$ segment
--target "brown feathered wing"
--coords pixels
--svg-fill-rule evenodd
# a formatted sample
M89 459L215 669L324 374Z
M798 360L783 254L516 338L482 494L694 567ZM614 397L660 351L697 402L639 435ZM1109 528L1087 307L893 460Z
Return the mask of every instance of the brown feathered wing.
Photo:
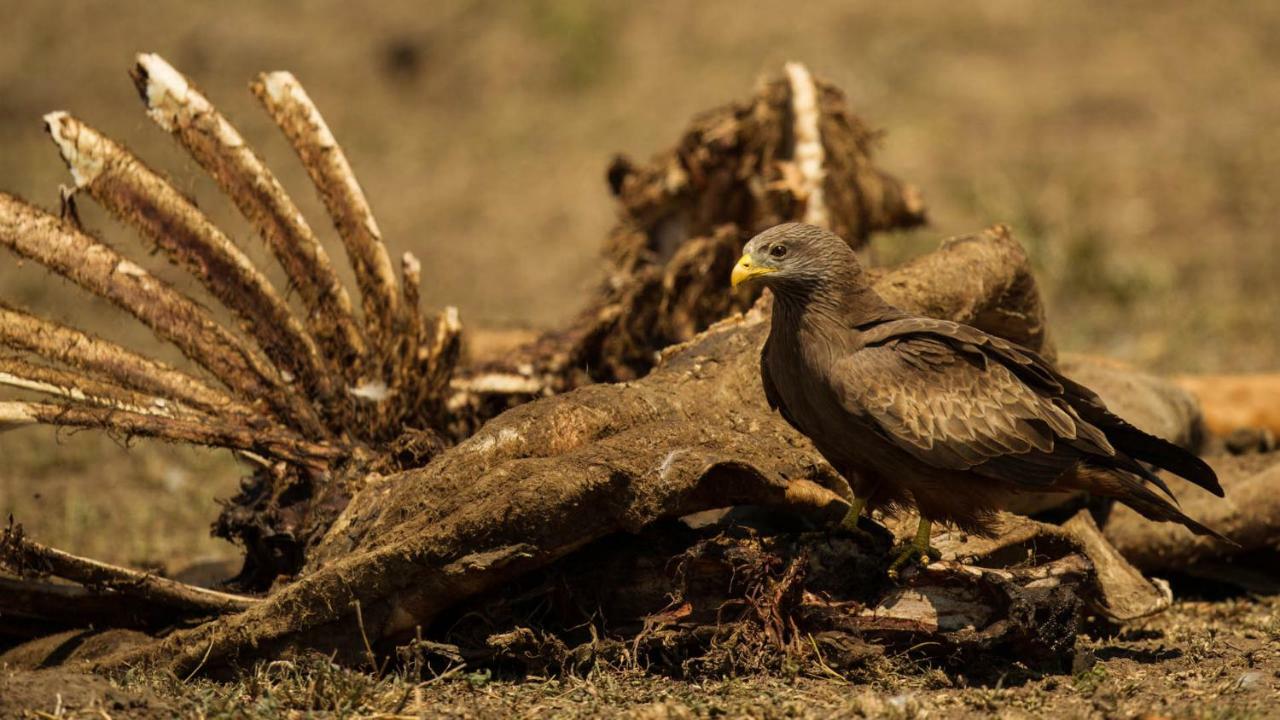
M1196 532L1226 538L1194 521L1144 486L1139 477L1153 483L1173 499L1167 485L1138 460L1167 468L1221 497L1222 490L1212 469L1199 458L1168 442L1141 431L1109 412L1097 394L1062 376L1032 351L955 322L909 317L863 328L864 348L839 360L832 370L837 392L846 411L871 421L887 440L932 467L966 471L1016 484L1048 488L1069 471L1081 470L1096 477L1099 470L1120 471L1106 476L1108 494L1127 503L1149 518L1179 522Z
M956 348L948 339L917 332L886 337L838 361L833 370L838 395L846 411L871 420L887 440L928 465L942 469L963 470L1011 483L1046 488L1086 457L1115 458L1116 452L1103 432L1087 422L1062 398L1038 393L1001 362L994 362L975 346Z

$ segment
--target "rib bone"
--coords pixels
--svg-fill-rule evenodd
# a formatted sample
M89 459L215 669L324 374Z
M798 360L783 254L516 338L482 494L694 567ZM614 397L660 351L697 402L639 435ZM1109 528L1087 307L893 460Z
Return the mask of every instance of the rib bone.
M174 187L119 145L66 113L56 112L45 117L47 127L78 184L118 218L130 224L174 262L192 274L217 299L240 318L251 335L277 368L296 377L311 396L325 402L334 396L334 387L314 342L290 312L287 305L243 252Z
M251 85L252 90L291 143L317 189L344 243L361 290L366 321L370 334L384 351L394 339L401 317L400 297L391 262L369 203L355 176L345 155L320 113L299 82L288 72L262 73Z
M158 55L140 54L132 76L147 106L149 116L161 127L172 134L186 150L210 174L272 250L307 309L307 325L337 367L350 369L348 381L358 377L354 361L362 360L367 349L354 316L351 302L333 267L329 257L298 208L272 173L239 133L187 79Z

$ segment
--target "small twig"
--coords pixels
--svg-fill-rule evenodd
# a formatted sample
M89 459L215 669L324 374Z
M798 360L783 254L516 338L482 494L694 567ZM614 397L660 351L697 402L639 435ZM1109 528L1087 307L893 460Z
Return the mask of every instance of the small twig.
M193 677L201 670L207 661L213 648L213 644L211 641L206 651L200 662L182 681L184 683L190 682Z
M372 649L365 627L360 600L355 600L353 604L356 616L357 623L366 652L368 661L370 666L370 670L380 674L380 669L376 661L376 657Z
M67 553L29 540L22 536L21 526L10 527L0 534L0 559L21 574L33 571L73 581L87 587L100 587L168 607L215 614L244 611L262 601L258 598L231 594L190 585L144 572L113 565Z
M814 636L810 633L806 633L805 635L813 649L818 666L825 674L834 679L844 682L848 682L848 678L831 668L825 660Z

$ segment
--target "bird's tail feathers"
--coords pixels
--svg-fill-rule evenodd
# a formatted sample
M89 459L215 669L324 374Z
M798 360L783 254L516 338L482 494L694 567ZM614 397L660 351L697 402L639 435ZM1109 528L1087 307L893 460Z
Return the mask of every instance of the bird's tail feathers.
M1095 494L1113 498L1125 504L1149 520L1179 523L1198 535L1209 536L1227 544L1238 545L1235 541L1208 527L1183 513L1177 506L1154 492L1143 483L1144 478L1140 476L1105 468L1085 467L1076 475L1081 488Z
M1214 469L1194 454L1171 442L1143 431L1108 412L1108 422L1105 432L1116 449L1136 459L1167 470L1220 497L1225 496Z

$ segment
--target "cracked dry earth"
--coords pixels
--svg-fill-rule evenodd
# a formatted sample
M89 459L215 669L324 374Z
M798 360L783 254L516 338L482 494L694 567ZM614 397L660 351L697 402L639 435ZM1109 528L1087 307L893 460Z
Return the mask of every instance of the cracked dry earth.
M1163 616L1111 633L1103 630L1081 638L1074 670L1063 674L1041 675L1016 662L972 667L966 675L900 657L883 660L855 678L815 677L748 677L690 682L656 677L635 671L599 670L586 677L508 681L461 670L424 683L393 675L382 678L336 668L322 659L298 663L273 663L230 683L181 682L171 677L132 673L114 682L61 672L11 674L0 671L0 717L242 717L431 717L458 718L567 717L691 718L714 717L779 718L865 717L916 718L1269 718L1280 712L1280 597L1180 601Z

